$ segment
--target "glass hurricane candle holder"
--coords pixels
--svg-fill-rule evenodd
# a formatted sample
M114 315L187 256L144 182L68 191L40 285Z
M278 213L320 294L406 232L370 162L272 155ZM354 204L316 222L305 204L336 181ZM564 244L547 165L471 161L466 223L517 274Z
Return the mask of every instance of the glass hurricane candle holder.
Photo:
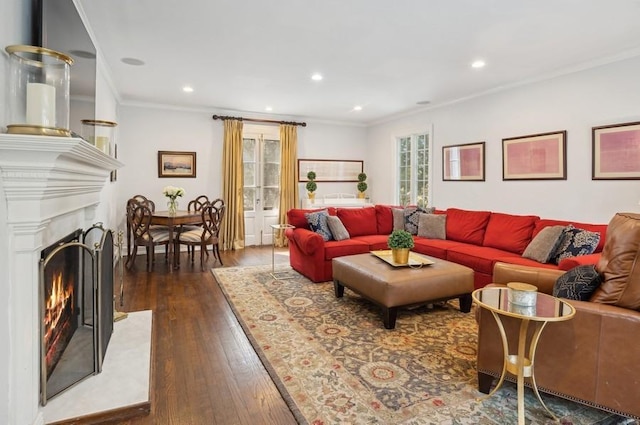
M40 47L23 45L12 45L5 48L9 56L8 90L7 133L55 136L70 136L69 126L70 100L70 67L73 63L73 59L65 54L53 50Z
M96 147L104 153L110 156L114 150L111 146L114 146L114 134L117 123L111 121L99 120L93 120L86 119L81 120L82 126L81 134L82 138Z

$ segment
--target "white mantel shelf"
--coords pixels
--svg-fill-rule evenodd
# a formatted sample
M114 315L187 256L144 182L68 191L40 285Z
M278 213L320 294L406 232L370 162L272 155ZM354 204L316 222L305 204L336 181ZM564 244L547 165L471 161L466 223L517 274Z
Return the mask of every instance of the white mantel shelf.
M80 138L0 134L0 173L7 202L8 224L15 224L44 220L99 203L100 193L110 172L124 165Z

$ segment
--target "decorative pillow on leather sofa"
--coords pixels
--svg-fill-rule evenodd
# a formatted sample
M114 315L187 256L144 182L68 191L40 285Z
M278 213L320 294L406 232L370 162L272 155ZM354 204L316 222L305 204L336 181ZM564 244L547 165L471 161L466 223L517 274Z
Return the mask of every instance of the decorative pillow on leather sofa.
M446 239L446 215L438 214L421 214L419 217L418 231L417 236L433 239Z
M553 255L553 263L558 264L562 259L574 256L587 255L593 253L598 245L600 240L600 233L576 228L572 225L568 225L563 231L562 237L556 251Z
M584 265L573 268L559 277L556 282L553 289L553 296L574 300L584 301L588 301L595 290L599 287L602 282L602 278L596 270L594 265Z
M307 219L311 231L318 233L322 237L324 241L328 241L332 239L332 234L327 223L327 219L329 215L327 210L323 210L311 213L306 213L305 216Z
M522 255L523 257L535 260L541 263L548 263L557 250L558 246L562 240L563 233L565 226L557 225L545 227L537 234L529 244Z
M339 217L335 216L327 216L327 223L334 240L339 241L343 240L350 239L350 235L342 222Z

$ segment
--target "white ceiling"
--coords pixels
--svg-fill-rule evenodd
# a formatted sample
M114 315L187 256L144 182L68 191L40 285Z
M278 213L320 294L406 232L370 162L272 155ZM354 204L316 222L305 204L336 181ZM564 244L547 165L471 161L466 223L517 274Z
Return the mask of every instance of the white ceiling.
M429 100L433 106L498 89L640 55L640 0L208 0L79 0L123 103L155 103L220 111L264 114L267 104L273 108L271 114L357 123L369 123L422 107L415 102ZM130 66L121 61L122 57L144 60L145 66ZM475 59L484 59L488 66L479 70L469 67ZM310 80L311 73L320 72L325 78L318 83ZM182 86L192 85L194 93L183 93ZM353 111L354 105L362 105L363 111Z

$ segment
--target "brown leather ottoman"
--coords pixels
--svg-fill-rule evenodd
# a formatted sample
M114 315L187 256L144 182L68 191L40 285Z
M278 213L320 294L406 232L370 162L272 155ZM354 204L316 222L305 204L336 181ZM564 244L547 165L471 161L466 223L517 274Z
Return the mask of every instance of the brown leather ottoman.
M471 293L474 289L473 269L443 260L427 257L435 263L421 268L403 267L395 267L369 253L337 257L332 260L334 286L336 298L342 298L345 286L383 308L383 321L386 329L394 329L397 315L398 308L428 302L440 301L458 297L460 302L460 311L469 313L472 304Z

